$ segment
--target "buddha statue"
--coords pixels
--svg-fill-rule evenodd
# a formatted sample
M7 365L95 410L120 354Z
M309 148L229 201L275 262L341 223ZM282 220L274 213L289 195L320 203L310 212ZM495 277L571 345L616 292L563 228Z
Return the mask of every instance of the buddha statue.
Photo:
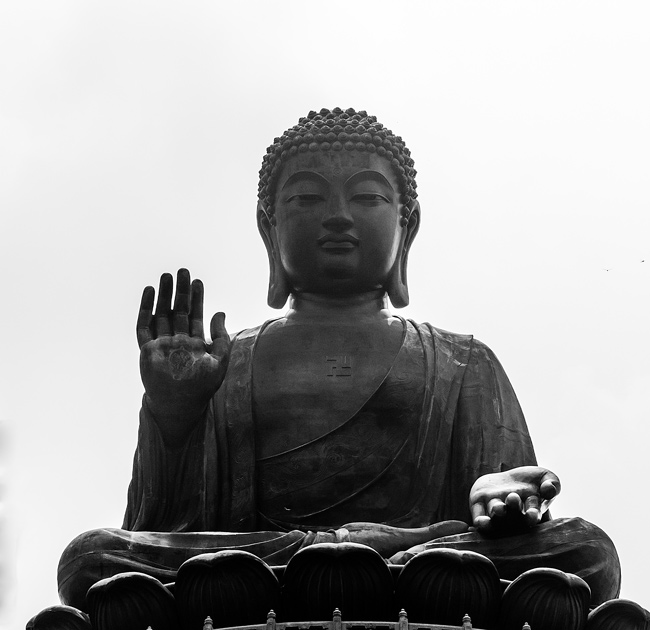
M59 590L63 603L85 610L87 589L100 579L135 570L171 583L181 563L201 553L232 549L249 551L273 566L284 564L299 550L319 542L354 542L371 546L393 565L403 563L423 550L441 547L480 552L494 562L502 578L511 579L539 565L578 574L590 584L593 605L618 596L621 571L613 544L600 529L580 519L551 519L548 506L562 488L556 474L538 465L522 411L502 366L488 347L471 336L455 334L391 314L388 301L397 309L408 305L407 259L420 223L413 158L402 140L364 111L335 109L312 112L268 147L260 174L257 224L268 253L270 272L268 304L279 309L290 303L286 315L230 337L223 312L211 318L209 343L203 333L203 284L181 268L175 284L171 275L162 275L157 295L153 287L144 288L137 324L144 395L127 509L122 529L102 529L82 534L67 547L59 565Z

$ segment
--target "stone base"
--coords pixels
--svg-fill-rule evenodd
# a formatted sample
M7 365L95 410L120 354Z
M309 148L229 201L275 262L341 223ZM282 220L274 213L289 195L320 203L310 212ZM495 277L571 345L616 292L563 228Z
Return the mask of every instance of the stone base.
M388 565L374 549L353 543L325 544L308 546L294 555L286 566L272 568L257 556L243 551L224 551L196 556L181 565L174 584L163 585L159 580L138 572L123 573L100 581L88 590L88 614L66 606L49 608L36 615L27 625L28 630L152 630L204 630L239 627L251 630L453 630L472 628L472 618L479 630L650 630L650 613L632 602L612 599L589 613L590 589L584 579L555 569L532 569L505 586L491 560L473 551L435 548L417 554L403 566ZM329 618L334 609L333 621L308 621ZM375 621L342 621L341 610L346 619Z

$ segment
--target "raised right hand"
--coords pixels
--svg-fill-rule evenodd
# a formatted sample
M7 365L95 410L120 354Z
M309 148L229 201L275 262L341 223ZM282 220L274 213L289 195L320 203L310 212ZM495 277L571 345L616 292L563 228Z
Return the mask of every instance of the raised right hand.
M190 284L190 273L185 269L179 269L177 277L177 285L173 308L171 304L173 288L173 278L168 272L161 276L155 314L153 310L155 290L150 285L144 289L137 322L137 337L140 348L140 369L148 404L166 438L175 439L185 436L202 415L208 403L222 382L226 371L230 346L230 340L224 325L225 315L217 312L211 320L210 329L212 343L205 342L203 326L203 283L197 279Z

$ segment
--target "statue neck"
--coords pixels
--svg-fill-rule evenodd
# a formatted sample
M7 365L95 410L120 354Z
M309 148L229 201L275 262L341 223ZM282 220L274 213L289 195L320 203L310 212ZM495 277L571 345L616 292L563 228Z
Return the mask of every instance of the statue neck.
M342 296L310 293L291 293L290 309L286 315L286 320L296 322L322 321L348 323L363 323L384 321L390 319L392 315L388 309L387 294L382 290L359 294Z

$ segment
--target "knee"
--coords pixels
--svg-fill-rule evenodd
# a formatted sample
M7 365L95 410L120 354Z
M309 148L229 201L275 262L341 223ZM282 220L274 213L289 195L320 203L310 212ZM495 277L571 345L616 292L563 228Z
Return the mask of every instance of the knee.
M579 517L572 517L553 520L545 524L549 531L550 536L567 545L580 557L612 563L619 567L619 561L615 546L610 537L599 527Z
M601 528L581 518L575 517L554 520L544 524L549 540L555 543L556 552L564 560L558 568L578 575L587 581L592 590L592 605L596 605L619 596L621 577L620 561L614 543Z
M440 539L428 544L427 548L444 546L472 550L487 556L494 562L502 578L513 580L525 571L540 567L550 567L578 575L588 583L592 592L592 605L617 597L620 590L621 573L619 559L614 544L601 528L580 518L561 518L546 522L523 534L499 538L485 538L477 532Z
M76 537L64 550L58 565L58 582L59 596L63 603L86 611L86 592L96 581L115 574L110 562L106 562L106 556L113 552L128 549L127 543L120 534L123 530L115 529L96 529L84 533Z

